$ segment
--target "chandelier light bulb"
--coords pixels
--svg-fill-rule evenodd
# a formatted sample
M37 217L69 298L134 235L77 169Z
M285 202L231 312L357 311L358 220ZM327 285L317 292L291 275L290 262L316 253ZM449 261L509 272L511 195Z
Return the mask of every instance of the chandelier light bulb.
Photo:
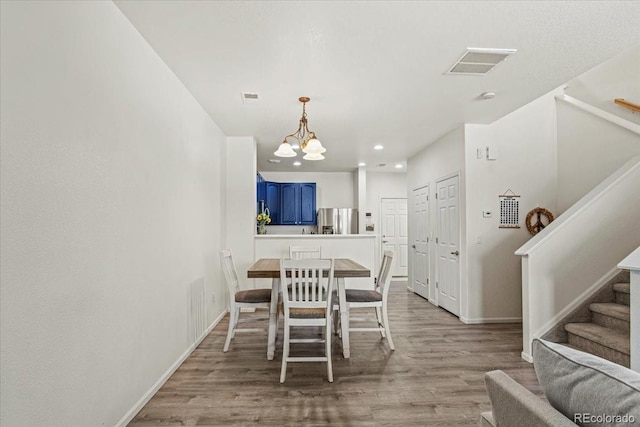
M278 149L274 154L275 156L282 157L295 157L297 154L288 142L284 141L280 145Z
M321 154L325 152L326 152L326 150L322 145L320 141L316 138L314 137L308 141L303 149L303 152L308 153L316 153Z
M325 158L322 154L318 153L307 153L302 159L315 161L318 160L322 160Z

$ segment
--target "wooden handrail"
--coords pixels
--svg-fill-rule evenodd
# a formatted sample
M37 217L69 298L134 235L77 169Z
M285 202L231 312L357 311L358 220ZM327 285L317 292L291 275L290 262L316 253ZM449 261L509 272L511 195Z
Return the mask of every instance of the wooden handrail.
M640 105L632 103L621 98L617 98L614 100L615 104L616 104L636 112L640 112Z

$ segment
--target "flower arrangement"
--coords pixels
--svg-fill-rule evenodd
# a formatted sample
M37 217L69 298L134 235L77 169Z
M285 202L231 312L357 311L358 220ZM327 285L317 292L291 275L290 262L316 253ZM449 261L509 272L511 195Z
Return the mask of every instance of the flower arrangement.
M265 225L271 223L271 219L268 213L261 213L256 216L258 227L258 234L266 234L266 230Z

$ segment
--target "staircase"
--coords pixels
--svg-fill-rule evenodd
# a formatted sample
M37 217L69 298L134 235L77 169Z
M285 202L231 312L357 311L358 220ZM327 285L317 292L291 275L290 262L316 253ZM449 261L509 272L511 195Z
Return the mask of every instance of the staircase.
M630 302L629 298L630 286L629 282L617 282L612 285L613 296L610 302L587 302L589 314L591 318L589 322L570 323L564 324L567 340L567 345L603 358L627 367L630 367Z

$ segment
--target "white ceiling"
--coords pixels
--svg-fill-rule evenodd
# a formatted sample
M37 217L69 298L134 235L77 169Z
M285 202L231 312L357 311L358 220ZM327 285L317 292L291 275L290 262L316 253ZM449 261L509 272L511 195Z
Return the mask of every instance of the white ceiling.
M350 171L361 161L376 171L375 164L386 163L388 171L426 146L463 123L490 123L640 41L640 1L612 1L431 1L427 2L203 1L125 1L116 4L228 136L255 136L258 142L258 169L265 171ZM301 160L301 155L274 165L267 162L285 135L296 130L301 113L300 95L312 98L307 107L309 125L327 149L326 160L316 162ZM485 77L443 75L468 47L515 48L519 51ZM250 106L241 102L241 92L259 92L260 102ZM481 101L479 94L493 90L498 97ZM381 151L372 150L377 143L386 147ZM295 159L303 162L301 167L291 166Z

